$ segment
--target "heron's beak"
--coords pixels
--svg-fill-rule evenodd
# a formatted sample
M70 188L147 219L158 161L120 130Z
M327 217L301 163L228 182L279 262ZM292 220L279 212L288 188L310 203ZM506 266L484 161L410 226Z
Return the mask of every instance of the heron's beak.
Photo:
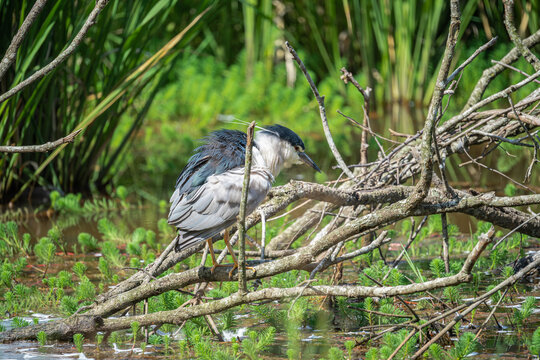
M299 150L298 154L300 159L305 163L313 168L318 172L322 172L321 171L319 168L313 161L305 152L300 152Z

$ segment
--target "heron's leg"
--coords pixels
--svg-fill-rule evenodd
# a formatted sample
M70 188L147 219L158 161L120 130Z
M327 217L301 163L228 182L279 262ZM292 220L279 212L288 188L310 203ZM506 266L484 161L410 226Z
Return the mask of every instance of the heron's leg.
M227 228L224 233L224 241L233 259L234 264L233 267L229 273L229 278L232 278L233 271L240 267L239 266L237 259L234 253L234 251L229 241L229 231ZM246 265L246 270L251 269L255 275L256 271L255 268L247 266Z
M215 273L214 272L217 267L224 267L228 265L224 265L217 263L214 252L212 238L210 238L206 240L209 247L209 251L212 259L213 265L211 269L211 273Z

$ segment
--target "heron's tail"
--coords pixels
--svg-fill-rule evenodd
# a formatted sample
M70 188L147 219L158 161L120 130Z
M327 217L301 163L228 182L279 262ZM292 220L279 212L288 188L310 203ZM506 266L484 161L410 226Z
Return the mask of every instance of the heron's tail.
M175 248L176 252L179 252L195 245L201 241L200 239L191 237L184 237L183 234L179 233L176 238L175 241L176 243Z

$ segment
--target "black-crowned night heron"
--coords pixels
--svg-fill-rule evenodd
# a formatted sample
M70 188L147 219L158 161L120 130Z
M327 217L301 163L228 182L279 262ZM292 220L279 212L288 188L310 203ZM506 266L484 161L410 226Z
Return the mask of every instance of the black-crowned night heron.
M230 274L237 268L238 264L228 240L228 230L238 219L244 173L247 134L236 130L219 130L208 135L204 140L204 144L197 148L176 182L176 188L170 200L171 206L168 218L168 223L178 228L175 250L179 251L195 245L200 242L207 241L214 266L212 272L218 265L213 251L212 238L224 231L224 240L234 261L234 266ZM304 143L296 133L281 125L272 125L255 132L252 156L252 164L246 211L247 215L253 212L265 198L281 169L303 162L320 172L320 170L304 151Z

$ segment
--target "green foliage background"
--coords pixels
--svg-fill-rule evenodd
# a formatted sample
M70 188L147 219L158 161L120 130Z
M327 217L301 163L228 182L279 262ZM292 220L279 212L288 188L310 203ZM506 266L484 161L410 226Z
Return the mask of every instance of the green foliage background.
M447 34L449 11L444 0L372 1L368 0L320 1L272 1L268 0L214 1L141 0L130 2L111 0L75 54L54 72L0 105L0 143L14 145L39 144L65 136L85 120L90 124L74 144L68 146L35 178L33 173L47 158L48 154L0 154L0 202L9 202L25 183L31 188L59 189L66 192L110 191L120 182L151 199L157 199L168 193L178 173L188 159L196 138L224 125L217 120L222 113L248 121L257 120L260 124L281 123L297 131L306 141L308 150L331 178L332 160L324 142L316 104L304 79L297 72L295 81L289 81L284 41L289 40L300 54L326 98L327 111L337 145L347 160L357 159L359 131L336 113L338 109L358 120L362 117L362 98L339 79L339 69L344 66L354 73L359 83L375 89L371 106L373 128L384 133L388 128L411 132L418 130L423 120L423 108L429 98ZM75 35L95 2L61 0L47 5L20 48L16 63L0 82L0 91L4 92L53 59ZM503 22L501 2L462 0L462 28L456 63L461 61L492 36L499 36L499 42L493 50L481 56L465 70L464 79L452 101L449 114L462 106L482 70L491 65L490 59L500 59L510 48ZM0 45L4 50L34 2L29 0L16 1L0 0ZM211 4L210 10L171 52L136 82L126 80L131 73ZM523 37L537 30L540 11L538 1L516 0L516 22ZM457 169L455 163L449 165L452 180L486 182L465 169ZM489 87L488 94L522 78L518 74L508 71ZM123 94L112 102L108 97L121 89ZM527 70L527 63L521 62L518 66ZM95 115L94 109L106 107ZM493 164L510 167L515 164Z

